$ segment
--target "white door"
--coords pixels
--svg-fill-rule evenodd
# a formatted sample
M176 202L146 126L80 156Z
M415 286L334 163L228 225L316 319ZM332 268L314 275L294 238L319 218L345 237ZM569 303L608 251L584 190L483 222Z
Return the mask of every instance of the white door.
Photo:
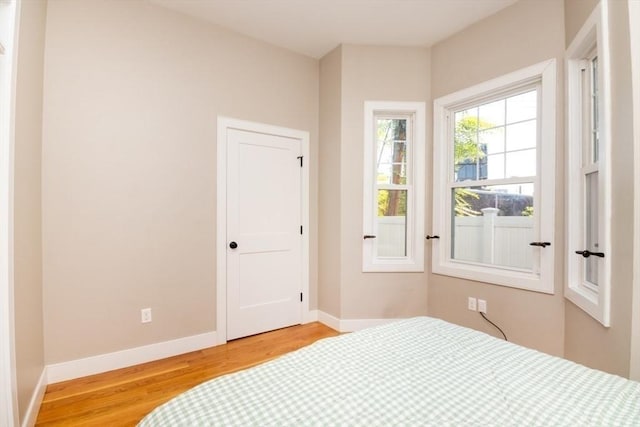
M226 260L227 278L227 339L237 338L302 323L301 292L302 288L301 143L300 139L234 129L228 129L227 136L227 254Z

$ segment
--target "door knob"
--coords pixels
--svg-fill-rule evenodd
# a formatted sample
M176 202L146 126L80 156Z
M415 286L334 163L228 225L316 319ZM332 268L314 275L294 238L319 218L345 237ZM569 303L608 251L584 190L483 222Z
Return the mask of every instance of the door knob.
M239 246L238 245L235 241L231 241L233 242L230 242L229 246L231 249L235 249Z

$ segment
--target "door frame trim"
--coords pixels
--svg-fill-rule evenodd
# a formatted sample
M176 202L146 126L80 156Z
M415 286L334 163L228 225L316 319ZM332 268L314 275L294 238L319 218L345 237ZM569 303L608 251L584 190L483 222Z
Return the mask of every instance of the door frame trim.
M216 227L216 326L217 344L223 344L227 342L227 303L226 282L227 277L226 264L227 242L226 234L227 224L226 214L227 210L227 164L227 133L229 129L234 129L299 139L304 160L302 170L302 180L301 184L302 192L302 226L305 231L302 236L302 290L304 297L302 302L301 323L305 323L309 318L309 234L310 230L309 221L309 192L310 188L309 177L309 132L221 116L217 116L217 164Z
M10 1L0 6L8 8L2 21L10 22L11 33L7 35L8 40L3 40L6 44L4 48L6 80L0 82L8 91L0 102L0 124L6 125L0 133L0 177L3 183L0 189L0 255L0 425L19 425L20 415L17 391L18 387L15 330L14 281L14 166L17 71L21 1Z

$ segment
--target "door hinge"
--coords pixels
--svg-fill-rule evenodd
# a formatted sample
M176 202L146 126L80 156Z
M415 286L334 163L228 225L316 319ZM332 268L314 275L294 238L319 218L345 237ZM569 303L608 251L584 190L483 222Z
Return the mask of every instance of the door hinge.
M303 300L303 294L301 291L300 296L300 302L304 301Z
M296 158L300 160L300 167L303 167L303 156L299 156Z
M301 224L300 229L300 233L302 236L303 232L303 227Z

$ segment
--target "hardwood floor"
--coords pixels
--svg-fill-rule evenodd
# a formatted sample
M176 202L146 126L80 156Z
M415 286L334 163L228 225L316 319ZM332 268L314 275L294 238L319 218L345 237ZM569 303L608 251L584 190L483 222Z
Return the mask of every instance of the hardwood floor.
M232 341L226 344L170 358L87 377L48 385L37 420L36 426L133 426L154 408L182 392L209 379L253 366L302 347L322 338L339 335L339 333L316 322L283 329Z

